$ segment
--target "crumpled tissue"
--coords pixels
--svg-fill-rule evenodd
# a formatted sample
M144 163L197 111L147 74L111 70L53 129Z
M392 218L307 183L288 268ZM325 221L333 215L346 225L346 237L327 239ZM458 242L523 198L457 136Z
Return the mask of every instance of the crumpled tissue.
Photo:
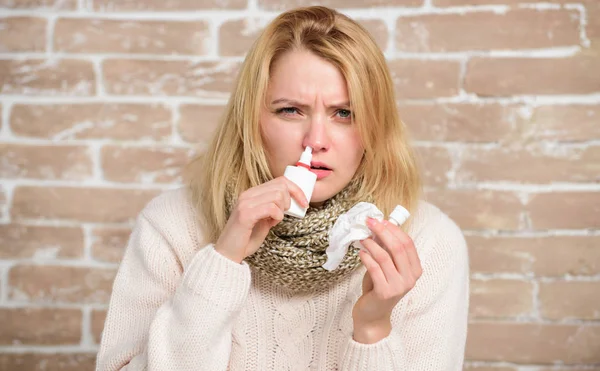
M354 242L373 236L371 231L366 224L367 216L382 222L384 215L374 204L366 202L359 202L345 213L340 215L329 232L329 246L326 251L327 257L327 261L321 266L330 272L339 266L347 252L350 245Z

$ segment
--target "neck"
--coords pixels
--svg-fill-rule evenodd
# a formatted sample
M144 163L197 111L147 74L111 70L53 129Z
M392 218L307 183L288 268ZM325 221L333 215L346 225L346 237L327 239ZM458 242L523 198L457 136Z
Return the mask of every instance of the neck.
M324 203L324 201L320 202L310 202L309 205L314 208L316 208L321 207Z

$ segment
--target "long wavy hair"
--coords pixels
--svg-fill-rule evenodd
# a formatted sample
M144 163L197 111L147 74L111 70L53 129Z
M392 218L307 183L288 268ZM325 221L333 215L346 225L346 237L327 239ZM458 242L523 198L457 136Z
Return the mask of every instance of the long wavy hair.
M215 134L205 151L191 161L184 171L185 182L189 187L192 201L196 207L206 241L213 242L217 240L227 221L227 213L225 201L226 183L237 178L234 189L237 195L247 189L273 179L268 164L259 126L260 106L266 104L266 92L272 67L283 54L296 50L307 50L337 67L346 79L351 109L366 152L353 179L359 178L361 186L355 197L357 201L370 194L376 204L387 216L398 203L413 213L421 194L421 180L414 151L410 145L406 127L398 116L393 84L384 55L368 32L358 23L335 10L320 6L294 9L281 14L271 22L253 44L242 65L234 88Z

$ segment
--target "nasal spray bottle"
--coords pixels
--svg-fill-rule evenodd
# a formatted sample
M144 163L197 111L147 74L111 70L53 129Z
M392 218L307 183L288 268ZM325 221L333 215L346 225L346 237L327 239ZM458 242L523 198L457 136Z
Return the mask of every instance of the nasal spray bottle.
M397 205L394 209L389 216L388 221L392 224L398 227L404 224L408 219L410 217L410 213L407 209L400 205ZM358 247L362 250L368 252L360 242L358 242ZM375 242L381 243L377 237L374 237Z
M312 147L307 146L295 166L287 166L284 173L285 177L293 182L301 188L309 203L316 183L317 175L310 171L312 156ZM285 214L299 218L303 218L305 216L307 209L300 206L292 196L290 208L283 213Z
M410 217L410 213L407 209L400 205L397 205L394 209L389 216L389 222L397 226L400 226L405 223L408 218Z

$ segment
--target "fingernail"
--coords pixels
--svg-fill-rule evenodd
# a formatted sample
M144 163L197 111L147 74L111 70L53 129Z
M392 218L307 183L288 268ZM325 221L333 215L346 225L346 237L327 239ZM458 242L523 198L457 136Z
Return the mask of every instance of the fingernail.
M371 226L373 226L377 223L375 223L375 219L368 217L367 220L367 224Z

